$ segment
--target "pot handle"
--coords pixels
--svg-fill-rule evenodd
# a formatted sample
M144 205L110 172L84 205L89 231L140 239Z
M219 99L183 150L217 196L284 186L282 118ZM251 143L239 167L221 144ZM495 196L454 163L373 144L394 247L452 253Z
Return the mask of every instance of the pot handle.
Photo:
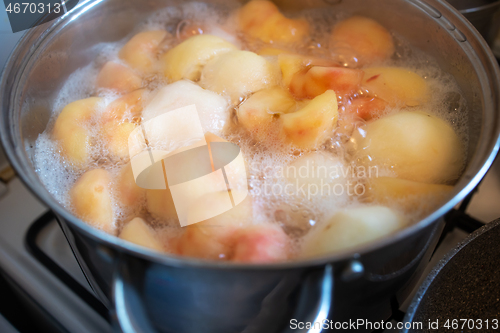
M298 322L309 322L314 323L318 322L322 324L328 317L333 308L333 303L334 279L333 268L331 264L324 265L323 271L314 272L309 274L303 284L300 293L298 307L293 316ZM308 329L304 328L305 329L292 328L292 321L290 321L290 326L282 332L285 333L298 333L318 333L322 332L321 325L312 325L312 328ZM309 310L313 307L313 311Z
M129 274L123 259L118 261L118 268L115 273L112 288L112 294L114 299L115 321L115 331L126 333L157 333L150 323L137 291L130 282L128 284L126 278Z
M123 260L119 260L118 268L116 271L112 287L116 317L115 330L124 333L158 333L151 325L138 293L131 283L127 283L127 280L129 272ZM328 320L328 316L332 309L332 299L334 282L333 269L332 264L326 264L322 270L309 273L301 287L298 305L293 317L297 319L297 322L318 322L322 323L326 320ZM292 329L291 324L283 333L293 332L310 333L318 333L322 330L315 325L310 329Z

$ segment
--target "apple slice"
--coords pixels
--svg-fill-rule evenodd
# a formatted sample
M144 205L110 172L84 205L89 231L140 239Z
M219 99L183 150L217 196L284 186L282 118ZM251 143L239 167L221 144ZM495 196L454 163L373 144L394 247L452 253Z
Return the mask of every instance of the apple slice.
M114 233L115 228L114 221L114 214L112 204L111 193L110 189L111 179L108 171L101 169L94 169L83 174L73 186L69 193L70 198L73 210L76 216L80 218L89 224L108 233Z
M295 107L297 103L287 90L280 87L276 87L274 88L262 90L254 94L240 105L237 110L238 122L241 125L248 131L249 131L256 140L261 142L265 140L269 137L269 131L271 130L272 124L277 118L274 115L286 113Z
M235 207L217 216L186 227L186 231L179 241L178 246L178 250L180 254L199 258L218 259L228 259L232 251L235 241L234 237L237 231L251 224L253 217L253 212L252 199L248 197ZM204 209L204 207L213 207L221 204L223 198L227 196L227 192L222 192L213 194L202 199L196 209Z
M296 146L303 149L311 149L316 147L323 142L330 135L332 130L336 126L338 117L338 107L336 94L332 90L328 90L308 103L302 108L295 112L283 114L280 117L284 134L287 140Z
M416 112L402 111L402 112L384 117L369 123L354 133L352 140L355 144L359 157L369 165L381 168L388 168L400 178L425 183L450 183L459 177L463 167L465 156L463 144L451 126L443 120L425 112Z
M143 120L148 121L169 111L194 104L197 109L203 129L207 132L211 132L217 135L221 134L229 120L229 105L225 98L211 91L202 88L193 82L185 80L183 80L167 85L159 90L142 112Z
M388 106L388 103L381 99L376 97L369 97L365 96L355 98L345 105L345 114L359 117L365 120L369 120L373 118L377 118L383 115L384 112Z
M129 149L128 142L130 134L137 128L136 124L129 122L110 121L104 125L104 137L106 144L105 144L112 158L116 159L120 159L124 160L130 157L129 154Z
M231 259L236 262L253 263L270 263L283 261L288 259L289 251L289 239L282 229L279 225L267 224L258 224L240 230L235 234L234 239L235 244L234 253Z
M285 169L285 176L289 183L293 185L294 192L286 195L294 195L306 198L309 200L319 199L327 197L336 196L337 201L341 200L346 201L349 171L345 164L339 157L322 152L315 151L306 154L300 157L288 165ZM342 190L341 194L338 188Z
M352 249L371 242L393 233L406 225L406 221L399 215L389 208L381 206L372 206L368 207L359 207L343 210L336 213L325 223L317 224L306 237L302 249L302 257L311 257L321 255L332 254L343 250Z
M147 95L147 90L143 89L139 89L134 91L119 98L115 100L108 105L104 111L101 119L103 123L110 121L121 121L125 119L131 120L140 118L143 108L143 104L144 100Z
M95 114L99 104L102 100L100 98L92 97L85 99L76 101L69 104L61 111L55 123L52 134L54 140L59 143L61 150L61 154L77 167L81 167L85 165L90 161L91 139L88 128L85 127Z
M331 34L330 45L333 49L349 47L355 54L361 64L371 63L384 61L394 53L395 49L393 40L391 34L382 26L374 20L360 16L354 16L336 24Z
M146 207L148 211L155 217L159 218L163 220L168 224L169 222L177 220L177 215L175 207L171 193L168 188L164 190L146 190Z
M146 190L138 186L135 181L132 168L130 163L128 163L123 166L118 175L115 182L115 194L118 201L121 206L126 208L133 207L139 203L143 202L145 199Z
M415 214L416 213L425 214L436 208L448 198L453 190L453 186L437 184L426 184L403 179L384 177L370 179L370 184L369 195L375 202L389 206L401 207L406 212Z
M400 105L407 106L415 106L425 104L429 98L430 92L426 81L419 75L407 69L395 67L378 67L364 69L365 73L363 79L362 85L364 90L371 96L375 96L385 101L392 106Z
M307 69L312 66L334 67L338 64L333 60L316 57L313 57L290 53L279 53L278 60L283 77L283 81L286 86L290 86L290 85L295 74ZM272 52L268 50L267 52Z
M97 79L97 89L109 89L121 94L125 94L141 88L142 84L142 80L139 76L135 74L133 70L123 65L111 61L106 63L99 73Z
M157 56L161 42L170 35L167 31L161 30L156 30L152 31L149 31L138 33L127 42L119 52L119 58L126 62L130 67L144 73L151 73L156 71Z
M155 250L160 252L164 252L164 248L162 244L153 230L147 225L143 219L137 217L125 224L125 225L120 233L119 238L147 248Z
M206 65L202 72L202 78L199 84L204 88L228 96L234 104L238 104L248 95L257 91L275 86L279 83L280 77L279 69L263 57L248 51L231 51L215 58Z
M332 67L312 66L314 67L304 69L293 75L290 81L289 87L292 94L299 98L313 98L322 94L328 90L333 90L337 95L342 97L351 95L358 91L364 74L363 70L337 67Z
M147 90L140 89L126 95L114 101L107 106L102 115L102 136L112 158L117 159L125 159L129 157L128 141L128 137L137 126L136 122L140 122L141 113L143 108L143 100Z
M202 68L212 59L217 56L237 49L237 47L221 38L216 36L205 34L190 37L164 54L160 60L162 64L165 77L172 81L177 81L183 79L188 79L194 81L199 80Z
M266 43L277 43L286 44L297 43L305 39L309 34L309 23L304 19L292 19L286 18L272 2L266 1L255 0L249 2L241 8L238 16L240 27L244 33L253 38L259 39Z

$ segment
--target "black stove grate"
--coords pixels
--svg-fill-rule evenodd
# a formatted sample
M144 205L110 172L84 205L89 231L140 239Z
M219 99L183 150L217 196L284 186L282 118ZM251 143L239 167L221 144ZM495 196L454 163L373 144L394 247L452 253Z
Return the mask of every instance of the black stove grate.
M54 275L79 297L83 300L93 309L108 322L111 322L109 311L100 300L83 286L64 269L45 253L38 245L37 240L40 232L56 219L56 218L53 212L49 210L49 211L40 217L31 225L26 234L25 244L30 253Z

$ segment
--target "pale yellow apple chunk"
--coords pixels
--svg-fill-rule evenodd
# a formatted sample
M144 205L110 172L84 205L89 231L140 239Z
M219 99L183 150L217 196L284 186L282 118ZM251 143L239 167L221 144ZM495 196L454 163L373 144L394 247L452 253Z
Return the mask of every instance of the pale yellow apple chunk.
M97 79L97 88L101 89L105 89L112 90L120 94L124 93L128 93L138 89L142 87L142 78L135 74L133 70L123 65L111 61L106 63L99 73Z
M135 181L132 168L130 163L128 163L122 167L115 183L115 193L120 205L128 208L133 207L139 203L143 202L145 198L146 190L138 186Z
M144 73L153 73L156 69L157 55L159 46L162 41L169 36L169 32L162 30L156 30L152 31L149 31L138 33L129 41L122 48L119 53L119 57L124 61L132 68Z
M72 208L76 216L80 218L89 224L106 232L113 234L115 230L113 206L110 187L111 185L111 179L108 171L101 169L94 169L83 174L74 185L69 194L71 201Z
M240 105L237 110L238 122L244 128L259 142L265 141L269 136L272 124L276 119L275 115L285 113L294 108L297 104L292 95L286 90L280 87L276 87L274 88L262 90L254 94Z
M370 206L366 207L359 207L347 209L340 211L335 214L327 221L314 227L309 234L305 237L302 249L302 257L310 257L331 254L345 250L352 249L392 234L406 225L405 219L389 208L382 206Z
M231 51L215 58L208 63L203 69L200 83L203 88L228 96L234 104L238 104L245 97L254 92L275 86L279 83L281 76L279 68L268 61L263 57L248 51Z
M237 47L221 38L216 36L205 34L192 36L167 52L160 59L165 77L172 81L177 81L183 79L188 79L194 81L199 80L202 68L213 58L217 56L237 49Z
M143 107L143 103L146 93L146 89L140 89L134 91L119 98L115 100L108 105L104 111L101 119L103 123L110 121L121 121L126 118L130 121L136 118L140 118Z
M382 118L369 123L354 134L352 139L356 145L359 157L371 166L390 169L400 178L425 183L445 184L456 180L460 175L464 162L464 148L460 139L451 126L443 120L433 115L423 112L414 112L405 111Z
M279 10L273 2L269 1L254 0L247 3L239 12L238 19L240 26L244 33L253 38L257 38L267 43L281 43L285 44L298 43L307 37L309 33L309 23L304 19L290 19L284 16Z
M121 122L113 121L106 124L105 131L106 146L109 151L110 155L118 159L125 159L129 158L129 153L128 140L130 135L134 129L136 129L137 125L133 123L127 122Z
M201 222L190 225L186 227L186 231L178 242L178 250L180 254L194 257L212 259L229 259L235 241L234 237L238 231L252 223L253 212L252 200L249 196L233 208L221 214ZM227 192L216 192L201 198L196 206L196 210L212 209L217 206L222 204L223 198L227 196Z
M330 59L321 58L317 57L313 57L290 53L281 49L277 49L265 48L258 53L261 55L278 55L278 60L281 71L283 77L283 81L286 86L290 86L290 85L295 74L311 66L334 67L339 65L336 62Z
M412 71L404 68L392 67L380 67L376 68L370 68L364 69L365 74L363 78L362 85L363 89L367 91L369 95L378 97L393 106L397 105L410 106L414 106L421 105L428 101L430 92L426 81L420 76Z
M76 101L69 104L65 107L59 115L55 123L52 133L53 138L60 145L61 153L71 163L78 167L82 167L90 161L91 155L91 139L88 128L86 126L95 114L101 99L93 97Z
M294 186L294 190L293 195L305 196L308 200L319 199L335 195L335 193L339 193L335 186L345 189L347 185L347 178L344 174L347 169L345 163L338 157L322 152L314 151L306 154L289 164L285 170L285 176L289 182ZM345 191L335 199L340 200L345 199Z
M380 62L390 57L395 51L394 43L391 35L387 29L374 20L360 16L354 16L344 20L335 25L331 35L330 46L334 48L343 49L347 46L355 55L360 63L369 63Z
M146 205L147 209L153 216L161 219L168 224L171 221L177 220L177 214L171 193L168 188L163 190L146 190Z
M129 157L128 140L130 133L138 126L135 122L139 123L143 107L143 99L147 92L143 89L139 89L113 101L104 111L101 118L102 126L101 132L106 144L108 151L112 158L119 159L125 159Z
M164 247L153 230L147 225L143 219L136 217L126 224L125 225L120 233L119 238L147 248L162 252L164 251Z
M314 148L321 144L330 135L338 120L338 107L336 94L331 90L329 90L315 98L298 111L281 115L280 117L284 134L287 140L297 147L304 149L309 149Z
M403 179L386 177L374 178L370 180L370 188L368 194L373 201L384 205L399 207L407 213L419 213L420 215L428 213L443 203L450 195L454 186L438 184L431 184L421 183Z

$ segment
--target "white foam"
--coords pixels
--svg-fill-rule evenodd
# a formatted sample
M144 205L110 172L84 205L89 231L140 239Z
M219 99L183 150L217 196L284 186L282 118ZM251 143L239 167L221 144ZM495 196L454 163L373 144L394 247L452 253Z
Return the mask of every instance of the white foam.
M115 188L118 175L126 160L115 161L109 158L110 154L101 135L106 129L101 126L98 119L106 106L121 96L110 91L95 91L95 81L99 70L106 61L122 62L118 58L118 51L135 33L148 30L165 29L173 35L165 46L172 47L180 42L176 36L176 29L181 21L186 20L204 27L206 31L218 34L235 43L240 43L232 18L231 10L235 6L223 8L196 2L187 2L177 7L171 6L157 11L141 24L124 40L114 43L106 43L95 46L93 52L98 54L94 62L74 72L68 79L58 94L53 106L53 114L46 131L40 135L36 142L34 163L36 171L51 194L67 208L71 209L68 193L75 182L84 172L96 168L103 168L109 171L113 180L111 188ZM337 210L364 204L363 197L353 197L327 196L310 200L297 196L288 196L265 190L268 186L285 187L287 183L285 177L276 177L276 171L281 170L305 153L281 142L277 135L271 135L265 143L257 143L247 134L233 125L223 135L220 126L210 125L226 139L239 145L248 165L250 193L254 200L254 223L280 223L294 239L293 243L297 246L293 251L298 252L301 237L312 225L324 221ZM402 66L414 70L427 81L432 92L432 97L425 110L449 122L467 146L467 112L465 103L457 84L450 75L443 72L433 60L396 36L397 51L395 56L382 65ZM58 145L49 138L53 124L63 107L73 101L91 96L96 94L103 99L95 118L85 125L93 139L90 163L81 169L76 169L61 156ZM332 56L331 51L328 47L331 28L338 20L346 16L340 12L335 15L318 10L309 10L299 15L304 15L311 25L310 37L306 43L290 47L290 51L324 57ZM112 192L116 226L119 230L122 224L136 216L144 217L159 233L162 239L169 240L182 234L183 229L176 227L173 221L163 221L153 217L146 211L145 200L140 200L135 207L126 207L117 200L116 193ZM347 146L352 130L364 123L360 120L351 128L337 129L320 149L326 154L338 157L347 166L355 167L357 163ZM164 79L159 76L148 78L148 87L151 96L165 85ZM257 51L262 47L262 43L245 41L244 49ZM361 183L367 179L355 175L351 181ZM386 114L400 112L399 108L387 108ZM421 216L417 213L408 215L409 220L416 220ZM390 175L390 171L381 170L380 176ZM218 119L204 119L209 124Z

